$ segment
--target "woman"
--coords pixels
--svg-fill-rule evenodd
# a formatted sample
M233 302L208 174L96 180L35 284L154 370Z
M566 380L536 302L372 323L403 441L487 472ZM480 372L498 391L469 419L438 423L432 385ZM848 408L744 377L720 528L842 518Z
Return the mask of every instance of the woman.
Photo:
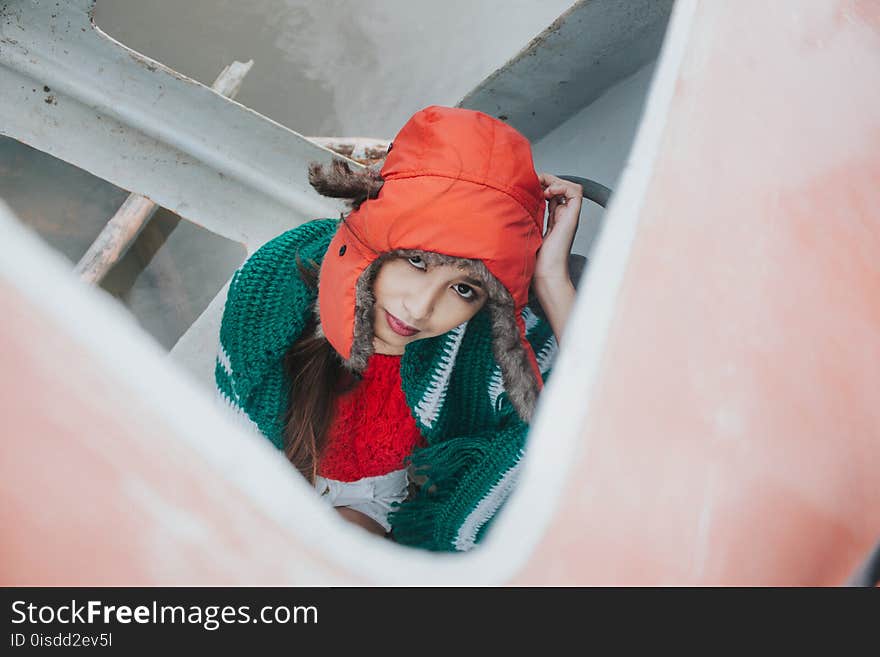
M224 399L275 444L345 518L377 534L390 534L398 542L435 550L465 550L478 542L514 484L533 409L575 295L568 273L568 256L577 226L581 200L581 187L547 174L535 174L529 142L510 126L477 111L431 106L413 116L394 139L381 171L352 172L344 163L310 168L310 182L322 194L350 199L353 209L346 218L310 221L271 240L248 259L232 278L222 323L216 380ZM531 286L547 319L527 308ZM546 200L550 200L546 235L543 230Z

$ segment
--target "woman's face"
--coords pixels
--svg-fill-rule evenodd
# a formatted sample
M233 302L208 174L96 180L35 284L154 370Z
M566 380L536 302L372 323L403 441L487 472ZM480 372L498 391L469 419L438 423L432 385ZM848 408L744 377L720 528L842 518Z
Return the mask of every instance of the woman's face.
M382 264L374 282L374 347L377 354L402 355L408 342L441 335L473 317L485 304L487 297L479 282L469 276L468 272L451 265L428 265L420 256L391 258Z

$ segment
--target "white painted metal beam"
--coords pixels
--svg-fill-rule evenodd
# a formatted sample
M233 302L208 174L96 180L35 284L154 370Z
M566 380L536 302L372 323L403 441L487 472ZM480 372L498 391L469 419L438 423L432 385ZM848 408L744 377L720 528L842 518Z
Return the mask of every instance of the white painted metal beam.
M96 28L91 19L95 0L73 0L61 3L38 0L11 0L0 6L0 132L70 163L127 190L149 197L154 202L216 233L244 244L249 252L281 231L315 217L337 216L342 205L318 195L308 185L305 163L311 160L326 162L339 156L197 82L121 45Z
M460 107L482 111L506 121L531 139L536 140L591 103L609 88L657 57L674 0L580 0L534 39L517 55L487 78L458 103Z

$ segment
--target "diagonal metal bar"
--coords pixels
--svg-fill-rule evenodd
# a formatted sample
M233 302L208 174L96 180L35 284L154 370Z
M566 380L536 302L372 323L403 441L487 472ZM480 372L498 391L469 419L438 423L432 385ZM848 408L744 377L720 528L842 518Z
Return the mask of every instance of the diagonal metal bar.
M458 103L460 107L479 110L508 122L532 140L537 140L596 99L610 87L654 59L662 41L674 0L579 0L513 58L484 80Z
M249 252L274 235L311 218L337 215L342 204L319 196L307 185L307 161L327 162L339 156L292 131L228 99L213 90L123 46L100 31L91 20L95 0L72 0L62 3L39 0L10 0L0 6L0 132L88 171L120 187L135 192L212 231L245 245Z

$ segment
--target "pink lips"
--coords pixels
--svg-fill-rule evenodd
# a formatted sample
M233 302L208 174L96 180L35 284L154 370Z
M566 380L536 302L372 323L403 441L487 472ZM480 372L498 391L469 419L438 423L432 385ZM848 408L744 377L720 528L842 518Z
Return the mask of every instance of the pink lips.
M419 332L419 330L409 326L398 319L386 311L386 319L389 326L393 331L399 335L406 337L411 336Z

